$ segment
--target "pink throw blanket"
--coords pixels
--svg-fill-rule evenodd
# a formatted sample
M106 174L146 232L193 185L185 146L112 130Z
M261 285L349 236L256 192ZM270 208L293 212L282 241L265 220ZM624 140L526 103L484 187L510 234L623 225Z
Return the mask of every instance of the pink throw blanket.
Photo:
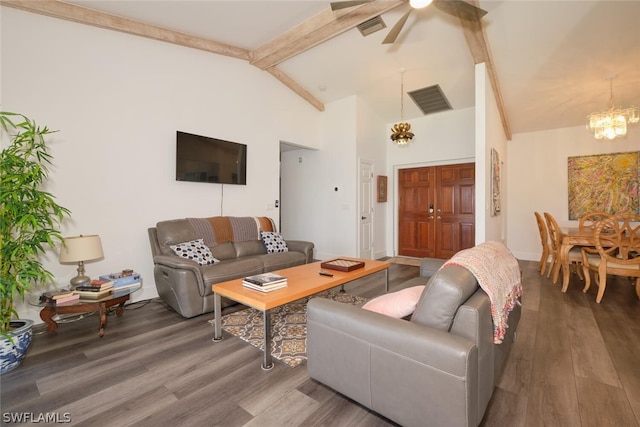
M465 268L475 276L480 286L489 297L494 325L494 344L500 344L503 340L506 331L508 316L515 304L519 304L518 297L522 294L521 277L518 262L505 245L496 241L489 241L457 253L443 265L455 265Z

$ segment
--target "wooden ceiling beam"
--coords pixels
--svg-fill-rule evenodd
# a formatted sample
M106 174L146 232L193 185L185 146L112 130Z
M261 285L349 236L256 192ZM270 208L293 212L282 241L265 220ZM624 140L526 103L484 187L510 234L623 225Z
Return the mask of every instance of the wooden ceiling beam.
M265 70L268 72L286 86L304 99L308 102L318 110L323 112L325 109L324 104L316 98L310 93L291 78L276 67L272 67Z
M25 11L101 28L118 31L130 34L219 54L249 61L251 57L251 52L245 49L156 26L83 7L57 0L0 0L1 5Z
M406 1L382 1L378 0L354 7L332 11L330 7L253 51L251 63L260 69L267 69L351 29L366 21L402 5L406 5Z
M499 82L484 28L481 20L476 21L470 20L460 19L466 40L473 58L474 64L485 63L490 81L492 86L503 127L507 140L512 140L512 134L503 99Z

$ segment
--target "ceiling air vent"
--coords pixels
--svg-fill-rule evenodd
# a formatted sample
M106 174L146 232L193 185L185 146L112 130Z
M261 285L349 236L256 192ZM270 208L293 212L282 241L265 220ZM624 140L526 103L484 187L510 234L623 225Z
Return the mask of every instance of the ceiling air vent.
M386 28L386 25L380 16L377 16L360 24L357 27L363 36L367 36L380 30Z
M438 112L452 109L451 105L441 90L439 85L434 85L429 87L424 88L409 92L408 94L419 108L421 109L424 115L432 114Z

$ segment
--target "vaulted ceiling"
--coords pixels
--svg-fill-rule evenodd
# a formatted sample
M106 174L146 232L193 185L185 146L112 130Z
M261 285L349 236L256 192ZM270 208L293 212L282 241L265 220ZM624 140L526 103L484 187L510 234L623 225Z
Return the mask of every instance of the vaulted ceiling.
M439 84L454 110L474 106L474 63L486 61L500 98L506 134L584 125L587 114L606 108L609 98L609 76L616 76L613 85L616 104L640 105L640 1L588 1L467 0L488 12L479 25L448 15L432 5L412 13L394 45L380 44L388 31L410 7L406 1L377 1L333 12L328 1L300 0L296 1L134 0L113 1L89 0L70 1L0 0L1 4L76 22L136 34L240 59L268 72L320 111L326 103L357 94L386 122L398 121L400 113L400 69L406 70L403 74L405 92ZM355 26L378 15L386 24L386 28L364 37ZM404 118L408 120L424 115L406 94L404 100Z

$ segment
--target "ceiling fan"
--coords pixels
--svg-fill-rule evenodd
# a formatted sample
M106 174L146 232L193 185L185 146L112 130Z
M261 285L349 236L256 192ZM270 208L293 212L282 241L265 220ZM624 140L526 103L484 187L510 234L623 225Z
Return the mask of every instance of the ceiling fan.
M409 16L414 10L422 8L432 3L439 9L451 15L456 16L462 19L470 21L477 21L483 17L488 12L463 0L403 0L409 2L412 7L409 11L402 16L389 32L382 43L387 44L393 44L401 31ZM376 0L356 0L352 1L347 1L331 2L331 9L335 11L341 9L358 6Z

